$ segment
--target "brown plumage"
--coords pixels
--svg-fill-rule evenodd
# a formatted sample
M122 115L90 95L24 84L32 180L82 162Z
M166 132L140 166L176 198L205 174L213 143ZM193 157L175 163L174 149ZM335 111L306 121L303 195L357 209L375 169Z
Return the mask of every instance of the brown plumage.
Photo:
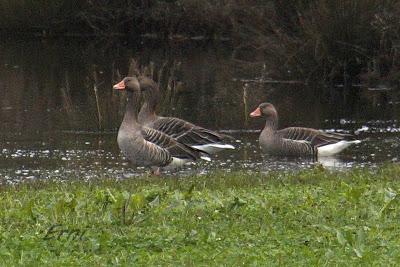
M157 84L152 80L141 75L138 79L140 84L141 91L143 92L145 101L139 113L138 119L140 123L146 126L162 132L170 136L179 142L183 143L192 147L206 151L208 153L213 153L223 149L234 149L233 145L225 144L225 141L231 137L216 132L193 124L181 119L173 117L166 117L158 116L155 111L158 105L159 95L159 90Z
M338 153L353 143L358 143L361 142L357 140L351 141L346 141L345 139L352 136L348 134L328 133L311 128L295 127L291 127L279 130L278 129L278 115L274 106L269 103L263 103L249 115L252 117L257 117L262 116L266 117L266 124L259 137L259 142L261 147L264 152L274 155L299 156L330 156Z
M175 167L183 164L188 161L193 161L203 157L201 151L181 143L161 132L139 124L137 120L138 112L138 106L140 99L140 86L136 77L126 77L112 88L119 90L126 90L128 95L128 101L125 115L118 132L118 145L125 156L136 166L159 167Z

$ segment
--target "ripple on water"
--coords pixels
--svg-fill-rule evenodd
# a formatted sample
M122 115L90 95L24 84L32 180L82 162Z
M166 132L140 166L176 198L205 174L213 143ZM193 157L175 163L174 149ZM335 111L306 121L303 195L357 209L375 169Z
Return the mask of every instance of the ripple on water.
M31 144L21 144L17 142L8 142L1 151L0 160L0 167L1 183L16 183L27 180L42 179L54 179L61 180L76 179L89 180L95 178L102 178L123 179L140 176L148 172L146 168L133 168L121 155L117 147L113 136L110 136L109 146L97 147L98 142L84 138L80 142L76 142L77 136L71 135L64 143L51 146L47 143ZM317 164L321 164L326 167L332 169L344 170L356 167L365 167L374 168L384 162L397 162L400 157L399 147L400 143L400 138L395 135L363 133L363 142L355 146L336 157L328 158L322 158L317 162L305 159L278 158L261 155L257 141L258 132L230 132L236 139L236 150L223 152L214 156L211 162L198 161L190 164L184 168L175 172L166 174L166 176L188 176L196 174L204 175L217 170L228 172L233 171L258 172L267 173L273 171L292 171L311 168ZM101 144L108 144L104 140Z

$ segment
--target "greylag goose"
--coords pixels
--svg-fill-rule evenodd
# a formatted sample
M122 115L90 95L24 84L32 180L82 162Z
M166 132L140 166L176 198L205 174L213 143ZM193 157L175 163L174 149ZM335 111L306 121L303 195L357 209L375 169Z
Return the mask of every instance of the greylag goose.
M141 75L138 79L139 79L141 91L143 92L145 101L139 113L138 119L140 123L144 125L162 132L170 136L179 142L183 143L192 147L206 152L210 154L218 152L225 149L234 149L234 145L226 144L224 140L232 138L226 135L220 134L211 130L200 127L181 119L173 117L166 117L158 116L155 111L158 105L159 97L159 89L156 83L151 79Z
M127 91L128 101L124 117L118 132L118 144L123 154L136 166L142 166L156 168L154 173L159 174L159 167L163 167L163 169L171 169L180 166L189 161L194 161L200 158L210 160L201 151L181 143L161 132L141 125L137 122L138 110L138 105L140 101L140 85L136 77L127 77L113 87L114 89Z
M315 157L322 156L331 156L340 152L352 144L360 143L362 141L356 140L350 141L344 140L352 135L347 134L331 133L323 132L312 128L292 127L278 130L278 115L274 106L269 103L262 103L249 115L252 117L257 117L262 116L266 117L266 124L259 137L259 142L263 151L272 155L301 156L311 156Z

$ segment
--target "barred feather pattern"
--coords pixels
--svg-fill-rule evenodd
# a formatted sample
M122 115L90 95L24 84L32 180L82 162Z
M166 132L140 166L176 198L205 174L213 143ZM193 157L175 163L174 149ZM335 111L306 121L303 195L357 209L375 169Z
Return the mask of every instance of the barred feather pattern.
M264 152L275 155L300 156L310 156L317 157L320 149L324 148L323 155L331 155L339 152L351 144L357 143L357 141L347 141L346 139L353 136L349 134L331 133L323 132L312 128L296 127L291 127L279 130L277 130L278 124L278 115L274 106L269 103L261 103L258 108L266 118L266 123L264 128L259 137L260 146ZM334 145L334 147L328 147L328 145Z
M174 162L183 163L191 160L195 160L202 157L201 151L180 143L169 136L159 131L143 126L137 122L137 109L140 98L140 94L139 83L135 83L135 78L128 77L124 79L125 86L127 91L128 99L127 108L118 133L117 141L122 152L135 166L160 167L164 167L168 166Z
M285 155L291 156L295 156L308 155L312 156L316 154L316 150L314 146L312 146L310 142L300 140L280 139L281 145L280 143L280 148L277 154L281 153Z
M331 144L344 140L352 135L348 134L332 133L328 133L317 130L316 129L300 127L290 127L277 131L277 135L283 138L293 140L303 140L309 142L313 146L320 146L324 145Z
M223 143L225 136L217 133L213 131L200 127L193 124L185 121L178 118L170 117L158 117L157 119L149 124L150 127L162 132L170 136L179 142L184 143L190 146L197 145L202 145L216 143Z
M118 143L121 150L126 157L136 166L158 166L160 167L168 165L172 161L172 157L166 149L144 139L141 134L140 129L132 131L129 129L120 130L118 136Z
M142 127L142 134L145 140L161 148L166 150L170 156L182 159L196 160L200 158L200 151L182 143L178 142L171 137L157 130L146 127ZM150 150L150 154L155 156L156 158L159 153L154 149Z
M305 155L312 156L316 155L316 148L309 141L303 140L294 140L280 137L273 132L262 131L259 139L261 147L264 152L274 155L297 156L303 156Z
M140 86L144 96L145 101L139 113L138 119L141 124L164 133L170 136L180 143L183 143L189 146L198 146L211 144L220 144L224 145L225 140L229 139L233 139L232 137L225 135L200 127L181 119L173 117L163 117L156 115L156 111L159 101L159 89L156 83L152 80L143 76L139 77Z

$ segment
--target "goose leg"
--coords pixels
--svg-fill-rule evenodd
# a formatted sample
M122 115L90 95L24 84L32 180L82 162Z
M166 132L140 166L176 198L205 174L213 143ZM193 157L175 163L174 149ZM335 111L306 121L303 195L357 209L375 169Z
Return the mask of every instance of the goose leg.
M160 173L160 168L158 167L153 167L151 171L151 174L156 176L160 176L161 172Z

